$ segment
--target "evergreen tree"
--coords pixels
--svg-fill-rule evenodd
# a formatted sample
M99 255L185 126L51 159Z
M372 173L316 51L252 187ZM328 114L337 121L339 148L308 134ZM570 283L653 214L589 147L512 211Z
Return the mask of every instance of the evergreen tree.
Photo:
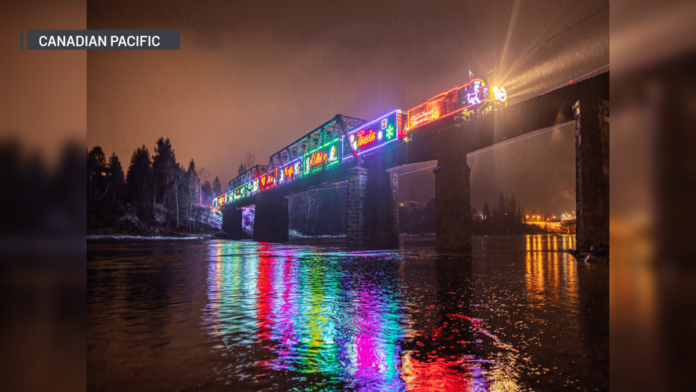
M193 177L197 177L198 176L195 163L193 159L191 159L187 172Z
M213 196L218 196L223 193L222 192L221 184L219 178L216 176L213 182L212 186Z
M498 203L494 205L493 210L493 221L497 224L495 225L499 227L503 225L505 218L505 199L502 193L499 196Z
M90 166L100 168L106 168L106 157L103 150L100 146L95 146L88 152L87 159L88 167Z
M150 197L153 192L152 179L152 164L149 152L145 145L135 150L132 156L126 179L127 187L127 201L134 203L139 210L146 208L147 204L151 203Z
M165 140L162 136L156 143L152 163L155 185L154 189L156 201L160 202L164 202L167 200L172 183L176 164L176 160L175 153L169 139Z
M519 221L518 207L516 201L513 194L512 196L511 194L510 203L510 210L508 214L508 217L509 215L511 221Z
M100 224L104 217L105 210L103 203L105 197L108 191L109 187L107 176L108 169L106 165L106 158L101 146L96 146L87 152L87 205L88 221L92 224Z
M239 165L238 171L238 175L242 175L243 173L247 171L247 169L243 163Z
M87 187L88 201L96 201L97 195L105 183L104 177L106 176L106 158L101 146L94 146L87 154Z
M122 166L119 159L117 155L113 152L109 159L109 167L111 188L112 196L112 200L114 203L119 202L124 199L125 195L124 193L125 187L125 178Z

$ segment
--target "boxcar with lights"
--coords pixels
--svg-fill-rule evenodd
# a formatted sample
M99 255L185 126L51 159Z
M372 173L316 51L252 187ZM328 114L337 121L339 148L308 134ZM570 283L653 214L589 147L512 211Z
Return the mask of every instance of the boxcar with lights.
M274 154L269 159L267 173L260 178L260 187L262 191L291 183L300 178L306 177L324 170L332 168L340 163L346 154L352 155L351 147L347 143L341 128L336 126L336 120L331 120Z
M506 104L507 94L503 87L494 87L490 89L482 79L473 79L467 84L460 86L438 95L408 111L408 123L406 131L409 131L442 118L456 113L490 109L495 105Z
M376 151L404 136L407 120L406 112L399 110L395 110L370 122L366 122L351 129L345 135L337 123L336 117L271 156L267 166L258 165L229 182L228 192L217 197L209 206L215 208L276 187L289 184L300 178L304 178L323 171L332 169L361 155Z
M260 191L259 178L266 173L267 167L263 165L256 165L229 182L227 192L221 195L217 196L209 206L213 208L221 207L222 205L250 196L259 192Z

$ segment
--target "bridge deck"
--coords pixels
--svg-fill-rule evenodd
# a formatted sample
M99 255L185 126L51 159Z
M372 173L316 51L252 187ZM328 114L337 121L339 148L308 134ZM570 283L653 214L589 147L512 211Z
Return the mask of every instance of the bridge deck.
M422 126L408 132L408 141L401 139L380 150L376 150L359 159L378 160L381 168L388 169L399 166L438 159L449 154L467 154L531 132L573 120L572 106L583 96L596 96L609 100L609 72L588 79L483 115L468 122L449 116ZM358 160L354 159L335 168L304 178L300 178L289 184L264 191L264 195L275 196L285 196L307 190L330 183L346 180L350 169L357 166ZM256 194L227 204L223 208L229 206L242 207L256 204Z

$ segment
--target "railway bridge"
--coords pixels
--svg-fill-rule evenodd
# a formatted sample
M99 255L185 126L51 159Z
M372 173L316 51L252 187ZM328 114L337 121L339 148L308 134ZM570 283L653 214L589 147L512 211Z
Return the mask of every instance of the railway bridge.
M233 239L243 238L241 207L256 205L253 240L264 242L287 242L289 237L288 195L339 181L347 181L348 189L346 227L346 245L352 249L391 249L399 246L398 177L391 169L410 164L435 160L436 248L441 251L467 252L471 247L470 169L467 164L467 154L536 131L571 121L575 122L577 247L584 251L600 242L609 243L609 76L608 72L508 106L496 87L489 88L483 81L477 80L438 96L407 112L396 110L371 122L339 114L309 134L272 156L267 167L257 166L245 175L231 181L227 193L216 198L213 206L222 210L224 231Z

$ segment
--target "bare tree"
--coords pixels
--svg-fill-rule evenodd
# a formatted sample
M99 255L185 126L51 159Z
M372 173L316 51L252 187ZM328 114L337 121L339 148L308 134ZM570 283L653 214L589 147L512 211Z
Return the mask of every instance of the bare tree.
M210 172L204 167L202 167L198 172L198 176L200 180L201 183L203 183L208 180L211 176Z
M305 220L305 234L309 233L308 232L308 225L311 215L312 209L318 210L319 195L319 191L315 189L311 189L301 193L302 203ZM316 221L313 227L316 228ZM315 212L315 221L316 219L316 210Z
M188 202L186 214L186 225L189 230L192 226L192 220L191 213L193 210L193 219L195 222L196 213L195 206L199 200L200 182L196 168L195 163L193 159L191 159L188 169L187 173L187 177L188 181L186 189L187 193Z
M243 159L241 162L239 170L240 174L250 169L255 163L255 154L248 150L247 150Z
M189 175L189 187L188 185L189 201L188 224L189 228L191 228L195 225L197 214L197 207L199 203L200 197L200 180L195 176ZM191 212L193 213L191 217Z
M175 205L177 228L181 227L180 226L180 219L179 200L180 188L186 180L187 174L179 165L175 171L173 178L173 182L172 189L174 190L175 198L174 203L175 201Z

